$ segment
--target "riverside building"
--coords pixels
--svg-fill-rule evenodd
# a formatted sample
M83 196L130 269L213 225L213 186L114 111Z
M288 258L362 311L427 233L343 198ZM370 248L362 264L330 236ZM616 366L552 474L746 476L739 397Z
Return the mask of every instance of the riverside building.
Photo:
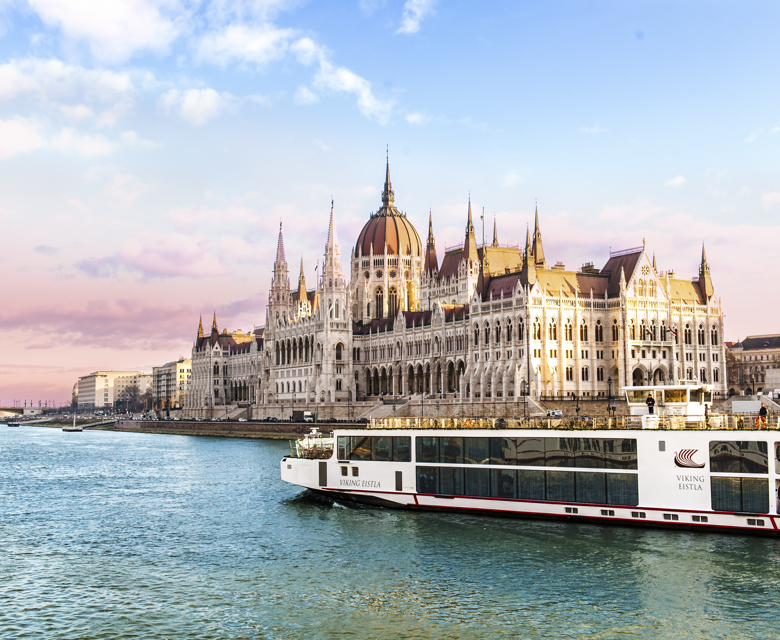
M611 253L600 269L590 262L573 271L560 262L550 265L545 255L538 210L523 247L499 244L495 222L492 243L477 243L470 204L465 212L463 242L445 249L440 261L430 215L425 245L408 216L396 207L388 163L380 208L370 216L350 252L348 271L343 269L333 204L330 215L323 267L313 290L306 287L302 265L296 288L291 287L281 225L264 327L249 334L220 332L215 319L209 337L200 328L193 350L193 384L185 404L192 414L227 404L227 413L243 402L253 417L288 417L294 408L312 410L322 417L355 418L364 415L418 415L435 411L444 415L507 415L520 409L525 398L613 396L624 386L672 384L682 380L709 384L719 394L726 389L723 315L703 247L698 277L688 280L659 269L644 245Z

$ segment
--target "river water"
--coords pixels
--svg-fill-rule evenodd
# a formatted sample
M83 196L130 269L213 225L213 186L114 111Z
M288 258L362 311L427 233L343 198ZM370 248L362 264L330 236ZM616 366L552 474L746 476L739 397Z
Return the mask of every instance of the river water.
M30 426L0 430L0 638L106 639L111 638L470 638L575 638L774 639L780 635L780 540L716 534L686 533L341 506L279 481L279 461L287 449L287 442L99 432L69 433Z

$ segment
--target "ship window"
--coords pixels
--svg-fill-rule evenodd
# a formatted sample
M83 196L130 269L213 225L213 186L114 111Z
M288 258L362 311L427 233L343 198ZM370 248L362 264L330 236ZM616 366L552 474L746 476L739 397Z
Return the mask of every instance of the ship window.
M464 468L443 468L439 469L440 475L440 493L444 495L464 495Z
M490 497L490 480L489 469L485 468L465 468L464 495L471 496L486 497Z
M607 504L625 506L636 506L638 503L638 476L635 474L612 473L606 474L607 494Z
M344 466L341 466L341 475L344 476L348 476L348 467Z
M433 437L416 437L416 458L417 462L422 462L435 463L439 462L439 438Z
M762 478L711 477L711 486L712 510L717 511L769 513L768 479Z
M435 494L440 493L439 488L439 469L434 467L417 466L417 492L424 494ZM419 443L420 438L418 438Z
M518 498L526 500L545 500L545 472L541 470L518 470Z
M721 473L768 474L768 446L766 442L748 441L710 441L710 472Z
M481 438L465 438L465 451L464 462L467 464L486 464L489 462L490 454L489 438L479 437Z
M359 476L359 468L355 466L356 467L352 467L352 476L356 477Z
M388 436L374 436L372 439L372 460L377 461L391 461L393 458L393 444L392 437Z
M605 474L597 472L580 472L575 473L576 481L576 502L603 504L607 503Z
M575 489L574 474L569 472L561 471L546 471L546 499L550 501L563 502L575 502Z
M440 439L440 462L446 463L463 464L463 438L459 437L444 437Z
M371 436L352 436L350 440L350 449L347 459L354 460L372 460L371 445Z
M393 461L398 462L411 462L411 437L405 436L393 436Z
M553 467L574 467L574 457L577 445L577 438L545 438L545 452L546 466Z
M386 436L339 436L337 443L337 455L339 460L362 460L411 462L411 438L407 436L398 436L394 437Z
M513 469L494 469L490 471L492 475L491 490L492 497L514 499L517 495L517 471Z

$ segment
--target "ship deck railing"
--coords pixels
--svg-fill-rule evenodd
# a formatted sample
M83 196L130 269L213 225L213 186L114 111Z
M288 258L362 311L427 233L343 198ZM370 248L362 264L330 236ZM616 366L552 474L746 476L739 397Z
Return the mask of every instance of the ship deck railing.
M436 417L390 418L373 419L363 428L374 429L385 429L418 430L433 429L442 430L487 429L503 430L509 429L570 430L643 430L642 416L596 417L541 417L535 416L512 418L456 418ZM766 426L756 423L753 416L711 414L707 416L657 416L657 426L652 430L734 430L745 431L780 430L780 416L769 416Z

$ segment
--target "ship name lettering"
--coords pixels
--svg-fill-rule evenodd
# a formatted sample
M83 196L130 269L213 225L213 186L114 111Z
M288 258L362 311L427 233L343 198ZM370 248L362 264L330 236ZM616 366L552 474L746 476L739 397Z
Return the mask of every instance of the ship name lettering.
M678 485L678 490L695 491L703 491L703 484L705 480L705 476L699 476L677 475Z

